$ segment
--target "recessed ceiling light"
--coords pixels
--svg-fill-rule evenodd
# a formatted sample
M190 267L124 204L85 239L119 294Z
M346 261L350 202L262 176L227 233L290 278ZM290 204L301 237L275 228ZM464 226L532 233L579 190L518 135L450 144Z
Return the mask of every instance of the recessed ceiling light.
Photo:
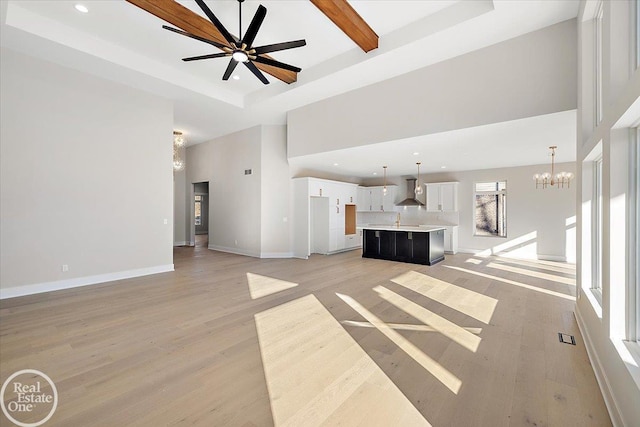
M413 155L416 156L420 154L419 152L414 152Z
M240 76L238 75L234 75L232 78L235 80L239 80L240 78Z
M337 166L340 164L337 163L333 163L333 166Z
M373 172L373 175L377 175L377 172Z
M441 166L441 169L445 169L448 167L446 166Z
M76 10L83 13L88 13L88 11L89 11L87 7L81 4L76 4L75 7Z

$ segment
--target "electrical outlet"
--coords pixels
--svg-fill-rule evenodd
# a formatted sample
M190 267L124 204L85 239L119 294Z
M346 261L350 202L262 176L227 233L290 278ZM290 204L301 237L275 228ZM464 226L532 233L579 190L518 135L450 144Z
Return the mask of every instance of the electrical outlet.
M168 223L168 219L164 219L164 225L167 225Z
M68 272L69 270L69 268L67 264L63 264L61 267L62 272Z

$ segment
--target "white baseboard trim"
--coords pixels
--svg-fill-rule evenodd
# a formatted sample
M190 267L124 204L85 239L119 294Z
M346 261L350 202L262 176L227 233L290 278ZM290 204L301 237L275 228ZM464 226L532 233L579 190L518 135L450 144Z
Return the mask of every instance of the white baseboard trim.
M542 254L538 254L536 259L543 260L561 262L567 262L567 258L563 256L549 255Z
M351 251L356 250L360 250L361 248L361 246L357 246L359 247L353 247L340 249L335 251L331 251L326 254L328 255L337 254L339 253Z
M595 350L591 339L577 306L577 304L574 311L578 327L582 335L587 353L595 374L599 387L601 391L613 425L615 427L620 427L624 426L617 403L613 395L610 384L596 351Z
M237 248L233 248L215 245L209 245L207 249L223 252L259 258L261 254L258 252Z
M479 249L461 248L459 247L457 252L462 253L477 255L488 256L488 255L495 256L499 256L508 257L509 251L504 251L496 253L491 253L491 249L487 249L483 250ZM535 259L542 260L562 262L567 262L566 257L554 255L537 254ZM515 258L522 259L522 257L513 257Z
M264 259L274 258L272 259L279 258L293 258L293 253L291 252L263 252L260 254L260 258L266 258Z
M179 246L186 246L190 243L187 241L175 241L173 245L174 247Z
M155 274L174 271L174 264L168 264L157 266L137 269L97 275L82 277L71 279L47 282L36 284L17 286L0 289L0 299L5 299L47 292L98 284L113 281Z

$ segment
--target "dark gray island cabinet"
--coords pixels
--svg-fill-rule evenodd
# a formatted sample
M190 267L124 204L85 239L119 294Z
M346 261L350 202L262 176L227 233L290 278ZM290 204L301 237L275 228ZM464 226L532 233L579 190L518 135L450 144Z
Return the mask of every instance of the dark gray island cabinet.
M444 228L432 227L393 226L385 227L377 226L373 227L363 227L363 257L419 264L432 265L444 260Z

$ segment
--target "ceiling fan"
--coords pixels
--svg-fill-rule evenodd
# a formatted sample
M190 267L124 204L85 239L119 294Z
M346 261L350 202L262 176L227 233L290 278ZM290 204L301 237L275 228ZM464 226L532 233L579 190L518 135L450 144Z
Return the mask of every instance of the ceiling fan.
M240 25L239 37L232 36L217 18L203 0L194 0L228 43L227 45L174 28L164 25L164 29L189 37L214 46L222 50L224 52L183 58L183 61L191 61L224 57L232 57L222 78L224 80L228 80L238 63L242 62L255 76L265 84L270 84L262 72L257 68L253 62L260 63L300 73L301 68L280 62L263 55L268 53L305 46L306 40L299 40L254 47L253 43L268 10L260 4L244 36L242 36L242 19L241 8L244 0L238 0L239 6Z

